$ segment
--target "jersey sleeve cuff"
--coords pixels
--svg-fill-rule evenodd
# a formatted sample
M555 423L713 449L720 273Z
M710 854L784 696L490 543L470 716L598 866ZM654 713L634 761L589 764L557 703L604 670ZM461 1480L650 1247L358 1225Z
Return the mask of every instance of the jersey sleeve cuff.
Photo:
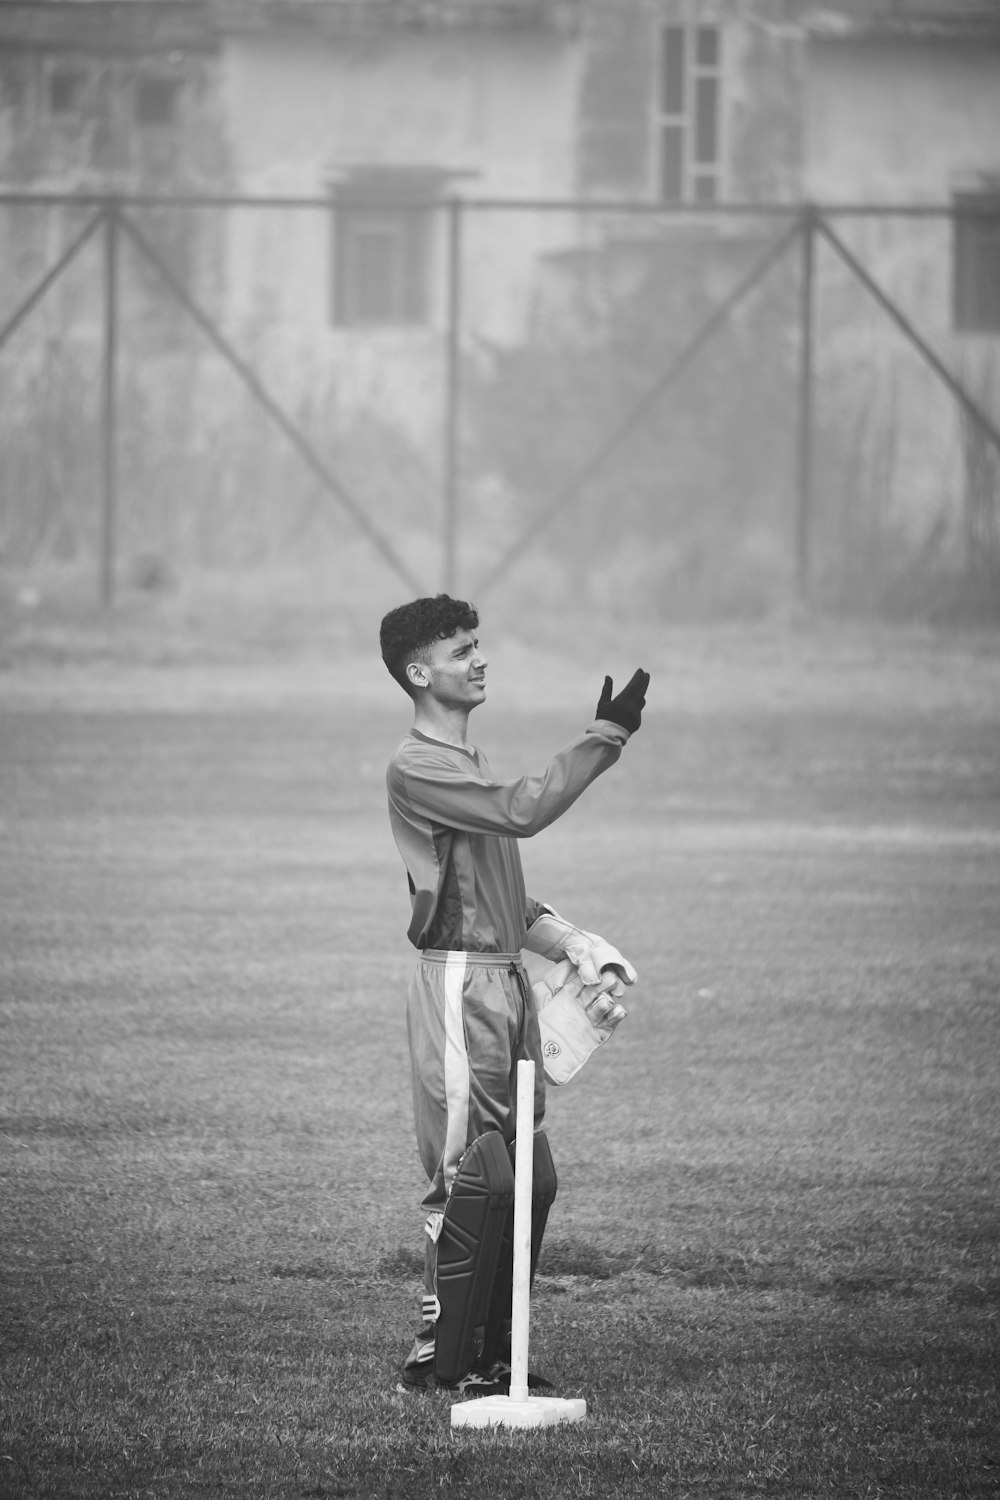
M630 737L630 731L613 721L605 719L598 719L588 728L587 733L595 734L622 745L626 744Z

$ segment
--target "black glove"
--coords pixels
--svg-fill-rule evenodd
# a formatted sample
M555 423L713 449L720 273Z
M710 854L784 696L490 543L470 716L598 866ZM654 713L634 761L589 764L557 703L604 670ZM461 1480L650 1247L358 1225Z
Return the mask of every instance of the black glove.
M613 722L631 733L640 728L641 712L645 704L645 695L650 679L650 674L639 668L626 686L617 696L613 696L613 684L611 676L606 676L595 717Z

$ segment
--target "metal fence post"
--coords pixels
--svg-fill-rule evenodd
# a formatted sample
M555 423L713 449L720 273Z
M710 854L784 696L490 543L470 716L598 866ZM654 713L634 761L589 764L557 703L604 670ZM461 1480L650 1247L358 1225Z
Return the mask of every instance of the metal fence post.
M460 199L452 198L448 203L447 308L445 371L443 537L443 585L445 592L454 594L457 588L459 515L459 401L462 299L462 204Z
M812 205L807 205L801 219L800 348L798 418L796 549L796 593L799 604L808 604L810 589L811 535L813 500L814 392L815 248L816 213Z
M114 600L117 499L117 415L116 384L118 328L118 218L116 206L108 204L105 211L104 228L104 329L103 344L101 434L102 469L101 571L100 576L101 601L104 608L110 608Z

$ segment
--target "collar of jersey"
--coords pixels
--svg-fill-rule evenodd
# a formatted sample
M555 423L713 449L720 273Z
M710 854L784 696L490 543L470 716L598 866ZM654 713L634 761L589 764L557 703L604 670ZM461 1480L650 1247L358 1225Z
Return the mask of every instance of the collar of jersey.
M465 747L433 737L412 726L408 733L413 737L424 742L459 752L466 755L474 762L478 762L478 753L475 746Z

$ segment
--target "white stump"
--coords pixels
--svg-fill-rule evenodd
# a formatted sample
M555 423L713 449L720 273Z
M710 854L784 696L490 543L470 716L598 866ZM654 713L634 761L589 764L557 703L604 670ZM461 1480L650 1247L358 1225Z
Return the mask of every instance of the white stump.
M513 1279L510 1394L484 1397L454 1404L451 1408L451 1428L500 1426L526 1428L582 1421L586 1414L586 1400L531 1395L528 1385L528 1359L530 1304L531 1211L533 1168L534 1099L535 1063L522 1059L517 1066L515 1190L514 1201Z

